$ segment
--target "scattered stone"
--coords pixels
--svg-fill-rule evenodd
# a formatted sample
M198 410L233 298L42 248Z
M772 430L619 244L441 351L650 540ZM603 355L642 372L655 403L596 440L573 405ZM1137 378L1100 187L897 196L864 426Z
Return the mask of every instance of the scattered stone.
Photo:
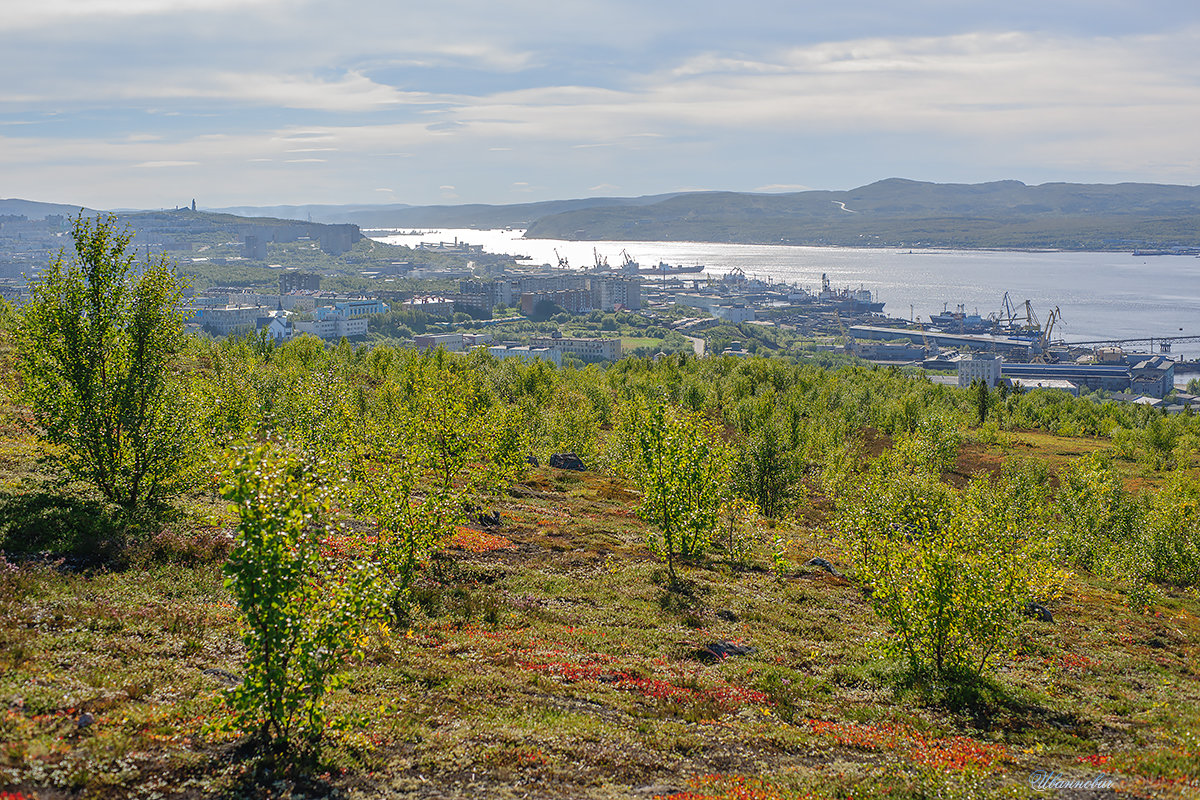
M227 671L215 668L206 668L202 670L203 674L215 677L224 682L231 685L239 683L241 678Z
M719 661L732 656L740 656L753 654L758 650L754 646L742 645L723 640L706 644L695 651L694 657L703 661Z
M539 461L536 456L532 455L526 456L526 461L529 466L536 467L540 466Z
M1051 612L1044 606L1033 601L1029 601L1022 607L1022 611L1026 616L1050 623L1054 621Z
M81 713L77 719L77 724L78 728L83 729L91 726L94 722L94 716L88 712Z
M497 527L501 525L501 520L499 510L494 510L490 512L480 513L477 517L479 524L484 527Z
M586 471L587 468L577 454L573 453L559 453L551 455L549 465L554 468L578 471Z
M842 577L840 572L834 567L832 563L821 557L812 557L804 564L807 566L814 566L825 570L831 574L838 577Z
M734 623L738 622L738 616L729 610L722 609L715 612L715 616L721 620Z

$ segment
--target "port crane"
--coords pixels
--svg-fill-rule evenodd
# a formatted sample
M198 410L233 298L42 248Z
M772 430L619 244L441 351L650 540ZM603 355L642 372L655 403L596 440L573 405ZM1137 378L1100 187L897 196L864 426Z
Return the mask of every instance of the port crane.
M1040 347L1040 352L1033 360L1034 363L1048 363L1053 360L1050 354L1050 349L1052 342L1052 335L1053 329L1056 323L1061 322L1061 310L1056 306L1049 314L1044 328L1042 328L1039 341Z
M1010 294L1006 291L1003 296L1001 307L998 314L988 316L996 328L1009 331L1018 330L1029 331L1040 330L1040 323L1032 307L1031 301L1027 299L1022 306L1014 306L1010 298Z
M594 270L597 272L608 271L610 268L607 257L601 257L596 248L593 248L594 260Z
M560 256L556 248L555 247L554 252L557 262L557 266L561 269L570 269L568 259Z

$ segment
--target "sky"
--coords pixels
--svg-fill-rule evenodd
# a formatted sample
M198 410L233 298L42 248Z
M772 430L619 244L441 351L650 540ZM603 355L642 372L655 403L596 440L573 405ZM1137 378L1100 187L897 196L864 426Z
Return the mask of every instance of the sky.
M851 188L889 177L941 182L1200 183L1200 3L1190 0L856 0L840 3L803 0L432 0L0 0L0 196L112 209L197 205L514 203L596 196L634 196L691 190L772 192Z

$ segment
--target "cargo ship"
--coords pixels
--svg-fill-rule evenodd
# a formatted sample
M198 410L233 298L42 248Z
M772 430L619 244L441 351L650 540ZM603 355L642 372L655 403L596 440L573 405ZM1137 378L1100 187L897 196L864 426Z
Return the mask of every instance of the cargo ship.
M826 274L822 274L822 288L816 298L817 304L841 312L853 313L882 312L885 303L875 301L872 292L861 287L857 289L840 288L832 289Z

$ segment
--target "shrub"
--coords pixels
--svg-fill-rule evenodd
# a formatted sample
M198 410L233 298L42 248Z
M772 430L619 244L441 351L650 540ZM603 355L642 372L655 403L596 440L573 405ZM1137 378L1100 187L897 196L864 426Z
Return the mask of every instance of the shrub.
M337 576L327 568L320 555L321 542L329 530L320 521L328 510L321 489L316 485L313 468L291 457L273 458L262 448L246 453L233 467L223 496L234 504L240 518L236 543L224 570L242 622L242 639L246 649L245 676L228 697L241 727L258 738L270 757L291 757L302 744L305 750L316 746L323 729L322 700L339 683L339 671L356 650L364 625L373 614L370 569L362 565L343 565Z
M758 541L759 509L753 502L740 497L735 497L720 504L718 538L716 542L734 564L748 565Z
M23 396L33 410L41 439L66 448L63 464L72 477L90 482L108 500L133 513L185 488L185 467L194 452L194 432L178 381L172 375L173 362L183 346L182 286L164 259L135 267L131 231L117 232L113 218L87 219L79 216L72 230L75 252L69 261L62 252L31 287L32 300L19 312L16 341Z
M628 456L624 469L643 494L638 514L653 527L648 544L667 564L671 582L676 583L675 563L679 558L697 555L707 549L717 523L719 507L727 492L729 460L728 449L717 435L714 426L695 415L669 407L658 397L629 406L623 423Z
M775 518L788 510L793 500L793 488L799 477L798 470L802 463L795 452L786 451L784 443L776 428L773 420L767 420L762 427L745 437L739 446L733 472L734 485L740 495L754 502L765 516Z
M1083 570L1103 574L1111 569L1119 555L1113 552L1114 542L1126 547L1137 539L1141 511L1137 502L1124 488L1119 477L1097 458L1093 456L1078 461L1060 474L1060 487L1055 499L1059 522L1055 544L1058 558L1069 565Z
M1002 657L1021 620L1019 610L1031 596L1046 591L1051 577L1038 550L1038 522L1016 517L1017 509L1028 505L1023 486L1015 481L976 479L960 495L925 471L899 468L893 455L877 462L855 491L839 500L836 526L856 576L869 589L875 610L890 623L896 634L888 646L893 653L906 659L912 672L956 679L976 677Z

